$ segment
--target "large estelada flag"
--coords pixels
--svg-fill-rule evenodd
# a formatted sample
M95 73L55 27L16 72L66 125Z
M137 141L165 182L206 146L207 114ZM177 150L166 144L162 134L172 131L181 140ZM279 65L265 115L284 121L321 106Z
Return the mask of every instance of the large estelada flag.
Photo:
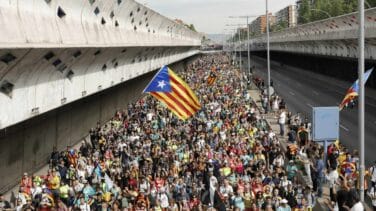
M199 110L200 110L201 106L197 97L191 89L188 84L169 68L167 66L163 66L153 78L143 92L146 93L150 93L154 97L165 104L176 116L183 120L187 119L193 115Z
M359 88L359 79L354 82L354 83L348 90L344 98L339 106L340 111L341 110L349 103L358 96ZM364 84L366 83L373 70L373 68L369 69L364 75Z

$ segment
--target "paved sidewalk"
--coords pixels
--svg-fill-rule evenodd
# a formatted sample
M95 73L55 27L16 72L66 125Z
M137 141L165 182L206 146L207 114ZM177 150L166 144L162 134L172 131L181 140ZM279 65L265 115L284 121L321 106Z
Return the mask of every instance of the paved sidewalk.
M263 114L264 117L268 123L271 129L276 133L281 144L282 150L284 152L286 152L288 144L287 141L287 137L285 136L280 136L279 133L279 128L278 119L275 114L269 113L267 114ZM329 189L326 185L323 188L323 196L322 198L318 198L317 201L316 205L313 210L328 210L327 206L324 204L325 200L329 199ZM249 89L250 96L253 100L259 109L260 108L262 107L261 102L260 96L261 92L260 91L257 87L253 86L252 86L250 90ZM307 184L308 182L308 178L301 173L303 172L299 172L298 175L299 180L303 183L309 185L313 185L311 184ZM287 131L287 126L285 126L285 131Z
M288 144L286 136L280 136L279 133L279 128L278 119L275 114L269 113L267 114L263 114L264 117L268 123L271 129L276 133L281 144L282 150L284 152L286 152ZM322 197L318 198L315 206L313 209L314 211L329 210L329 209L325 203L327 201L330 199L329 192L329 187L326 183L323 186L323 193ZM251 88L249 91L250 96L255 103L259 109L262 108L260 96L261 94L260 90L254 85L253 84ZM312 185L313 184L308 184L308 179L306 175L305 177L301 171L298 174L298 181L300 181L304 184L308 185ZM368 211L372 211L372 210L366 203L365 209ZM287 131L287 124L285 127L285 131Z

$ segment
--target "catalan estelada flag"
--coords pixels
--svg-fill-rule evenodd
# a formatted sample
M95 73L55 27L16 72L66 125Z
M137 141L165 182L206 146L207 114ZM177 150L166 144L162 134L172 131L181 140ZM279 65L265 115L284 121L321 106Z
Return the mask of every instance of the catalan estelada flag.
M217 78L216 73L212 71L211 71L207 79L207 84L210 86L212 86L215 82Z
M143 92L146 93L150 93L154 97L165 104L176 116L183 120L187 119L196 113L201 107L197 97L191 89L188 84L177 75L171 69L164 65L153 78Z
M350 102L358 96L359 88L359 79L354 82L354 83L348 90L343 100L339 106L339 110L341 110ZM366 83L373 70L373 68L369 70L364 74L364 83Z

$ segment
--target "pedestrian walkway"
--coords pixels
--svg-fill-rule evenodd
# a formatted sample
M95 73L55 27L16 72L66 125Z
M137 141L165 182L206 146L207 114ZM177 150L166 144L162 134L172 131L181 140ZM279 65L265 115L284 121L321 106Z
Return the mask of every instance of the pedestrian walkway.
M313 210L329 210L329 206L334 206L330 202L330 189L328 183L324 183L322 187L322 196L317 198L317 202ZM254 101L258 108L262 110L263 109L262 100L262 92L256 85L252 85L249 91L251 97ZM262 115L266 120L270 126L271 130L276 132L280 130L278 122L278 117L272 112ZM302 183L307 186L313 186L312 181L302 171L298 172L299 183ZM290 144L287 139L287 136L277 136L280 141L283 152L286 152L288 149L288 145ZM373 209L367 204L365 204L365 209L370 211ZM288 125L285 126L285 132L288 128Z

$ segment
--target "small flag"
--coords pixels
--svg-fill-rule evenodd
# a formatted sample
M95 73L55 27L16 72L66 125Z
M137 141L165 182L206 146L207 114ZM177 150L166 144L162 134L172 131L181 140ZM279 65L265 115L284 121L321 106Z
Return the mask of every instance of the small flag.
M145 93L149 93L161 102L165 103L168 108L178 117L183 120L185 120L196 113L201 107L201 106L196 96L189 86L167 66L163 66L154 77L148 85L143 92Z
M207 84L210 86L214 84L217 78L216 74L213 72L211 72L207 79Z
M350 102L358 96L359 88L359 79L354 82L354 83L348 90L343 100L339 106L339 110L341 110ZM373 70L373 68L369 70L364 74L364 83L366 83Z

